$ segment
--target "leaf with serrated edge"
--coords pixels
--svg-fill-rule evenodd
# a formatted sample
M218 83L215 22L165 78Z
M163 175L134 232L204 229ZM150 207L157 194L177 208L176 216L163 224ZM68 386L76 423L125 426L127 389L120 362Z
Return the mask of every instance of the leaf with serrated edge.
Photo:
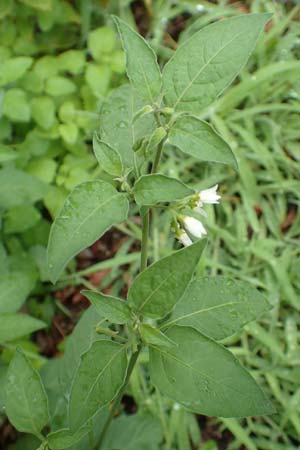
M117 343L107 340L100 340L93 343L89 350L82 355L80 364L75 375L72 386L69 404L69 426L71 431L75 431L95 415L97 411L111 401L116 396L124 381L127 369L127 364L126 347Z
M271 404L249 373L242 367L237 359L224 347L190 327L174 326L165 334L178 345L168 349L162 348L150 348L150 375L152 381L162 393L196 413L220 417L242 417L271 414L275 412Z
M41 431L48 422L49 418L48 409L48 403L47 396L38 372L34 369L29 361L21 351L17 350L10 364L7 375L6 394L6 413L10 421L19 431L33 434L39 437Z
M190 155L199 160L204 161L213 162L230 165L235 169L237 169L237 163L234 155L229 145L224 141L220 135L216 133L210 125L194 116L188 116L186 115L179 118L170 129L168 140L170 144L175 146L185 153Z
M177 201L195 193L195 191L187 186L183 183L175 178L174 178L159 174L152 174L148 175L144 175L138 179L134 187L133 191L137 204L142 205L151 205L163 202L170 202Z
M147 269L137 276L130 288L128 294L129 305L139 313L149 317L157 318L161 318L171 311L186 289L192 277L206 244L206 240L201 240L190 246L180 250L158 261L147 268Z
M160 70L157 62L155 53L143 37L130 28L124 21L115 16L113 18L117 26L125 52L127 69L127 74L132 84L138 92L139 96L151 104L154 104L160 92L162 83Z
M50 281L56 282L67 263L78 253L90 245L102 236L110 227L123 221L127 218L128 210L128 201L125 195L118 193L112 185L103 181L97 180L80 184L70 193L65 202L62 209L52 225L48 245L48 262Z
M176 305L171 318L168 322L168 326L175 324L189 326L210 337L217 340L221 340L233 334L238 331L247 323L255 319L263 313L270 309L270 305L260 292L248 283L243 281L235 281L227 277L206 277L193 280L188 287L185 293Z
M219 21L200 30L180 46L165 67L163 73L163 82L166 104L172 107L177 111L191 111L198 112L215 100L234 79L246 63L264 26L271 16L270 14L246 14L236 17Z
M81 291L81 293L88 298L91 303L93 304L99 314L113 323L122 324L126 323L131 317L131 312L129 307L125 301L120 299L116 297L105 295L100 292L86 290Z

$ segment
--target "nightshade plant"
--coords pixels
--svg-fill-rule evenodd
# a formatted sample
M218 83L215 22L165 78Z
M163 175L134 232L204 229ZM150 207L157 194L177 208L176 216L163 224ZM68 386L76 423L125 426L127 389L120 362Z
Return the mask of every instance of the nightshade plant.
M263 296L247 283L220 276L197 278L194 274L205 245L206 230L202 223L205 203L218 203L217 186L198 192L176 179L159 173L159 165L163 153L175 147L198 160L229 165L237 170L237 162L228 144L199 116L233 80L245 64L269 16L265 14L253 14L220 21L201 30L179 47L161 72L154 53L145 40L121 20L114 17L126 55L129 84L114 91L102 108L99 133L94 136L94 151L101 168L111 177L111 181L95 180L78 185L70 194L52 226L48 248L49 277L55 284L72 257L98 239L114 225L126 220L130 209L139 211L142 224L141 257L140 272L129 288L127 300L105 295L97 291L83 291L101 318L96 327L98 335L76 363L74 372L63 394L67 406L62 427L52 426L52 417L48 412L47 395L39 376L22 353L17 351L8 372L6 411L9 418L18 430L33 434L42 440L41 448L57 450L71 447L91 431L95 417L103 407L111 403L110 412L104 415L99 440L91 445L92 449L106 449L106 435L127 386L141 350L148 347L150 381L160 392L195 413L224 417L241 417L274 413L274 409L258 385L232 354L219 343L239 330L245 324L269 309L269 305ZM153 208L169 211L174 235L184 247L148 266L148 239ZM52 430L43 435L46 425Z

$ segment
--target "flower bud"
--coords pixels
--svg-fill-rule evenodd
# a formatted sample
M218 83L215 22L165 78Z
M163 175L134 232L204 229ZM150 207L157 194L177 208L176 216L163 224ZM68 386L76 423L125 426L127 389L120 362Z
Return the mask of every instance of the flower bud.
M177 234L177 239L186 247L192 245L192 241L188 235L184 230L180 229Z
M188 216L184 216L183 221L184 227L186 231L197 238L200 238L207 234L207 232L202 223L198 220L193 217Z

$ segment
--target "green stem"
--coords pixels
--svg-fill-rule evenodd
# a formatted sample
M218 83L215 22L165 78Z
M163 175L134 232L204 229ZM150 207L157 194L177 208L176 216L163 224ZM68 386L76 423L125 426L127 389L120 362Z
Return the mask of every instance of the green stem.
M142 233L141 252L141 256L140 271L142 272L147 266L148 243L149 233L150 215L149 210L142 217Z
M140 343L137 349L131 356L125 380L113 404L108 417L104 425L98 442L94 450L98 450L102 445L105 438L106 434L118 408L119 408L122 398L127 386L136 363L142 347ZM142 232L141 251L141 255L140 272L146 269L147 265L148 245L149 234L150 220L150 213L148 209L147 213L142 216ZM164 141L163 139L158 146L153 164L151 169L151 173L155 173L157 171L160 161L162 153ZM158 125L160 125L160 119L159 114L155 115Z
M122 399L124 393L128 384L129 380L134 368L139 355L142 348L141 344L137 350L137 351L132 354L129 363L127 372L124 383L117 396L110 411L109 415L105 423L103 428L98 442L96 448L95 446L95 450L98 450L101 446L102 445L108 429L114 417L116 410L118 409Z
M157 150L155 156L155 157L151 171L151 173L153 173L157 172L158 167L161 159L163 147L164 141L165 140L161 141L157 148Z

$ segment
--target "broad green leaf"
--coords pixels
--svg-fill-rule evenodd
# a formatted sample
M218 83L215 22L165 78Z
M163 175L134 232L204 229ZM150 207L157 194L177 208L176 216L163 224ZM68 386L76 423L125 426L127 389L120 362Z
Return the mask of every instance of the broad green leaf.
M130 288L128 294L129 305L139 313L154 318L161 318L171 311L186 289L192 277L206 244L206 240L201 240L190 246L182 249L160 260L153 264L140 274L136 278Z
M263 392L250 375L240 364L238 360L225 348L192 328L174 326L165 334L178 345L167 350L163 348L150 348L150 371L152 382L167 396L180 403L194 412L211 416L226 417L242 417L271 414L275 412L271 404L265 396Z
M0 314L0 343L8 342L19 338L23 336L28 335L38 330L46 327L45 323L39 320L24 314L6 313L8 314Z
M24 75L32 64L33 60L32 58L23 56L17 56L19 57L12 58L2 62L0 77L0 87L10 83L13 83Z
M89 63L87 66L85 74L85 78L87 83L90 87L96 96L103 96L107 94L111 81L112 72L110 68L106 65L98 65Z
M15 88L16 89L7 90L4 96L2 108L3 108L3 114L9 119L13 122L29 122L31 115L31 111L29 101L26 94L23 90Z
M111 184L98 180L89 182L83 183L75 188L70 194L66 200L60 213L53 223L50 234L48 248L48 262L50 278L52 282L56 282L61 272L72 257L82 250L90 245L104 234L113 225L121 222L127 218L128 210L128 201L124 194L119 194Z
M77 75L82 72L83 69L85 65L85 56L84 51L80 50L69 50L62 53L58 56L58 61L60 70L65 71L67 71L73 74L73 75Z
M81 362L75 375L72 387L69 404L69 424L71 432L76 430L92 418L97 411L111 401L116 396L124 381L127 368L127 362L126 349L124 346L108 340L100 340L93 343L90 349L82 355Z
M42 198L45 194L47 190L47 186L37 178L23 171L11 168L8 168L0 170L0 206L3 208L10 208L10 207L23 204L27 202L34 202Z
M32 100L31 104L32 116L36 123L44 129L46 130L51 128L54 124L55 120L55 103L50 97L46 96L42 96L40 97L36 97Z
M179 200L193 194L195 191L184 184L180 181L174 178L159 174L151 174L149 175L145 175L139 178L135 184L133 191L136 202L140 205L151 205L162 202L171 202Z
M6 394L6 413L10 421L19 431L29 433L40 436L42 430L49 420L47 395L46 394L40 377L38 373L32 366L29 360L21 352L17 350L13 359L10 364L7 375Z
M10 234L23 232L31 228L35 225L40 221L41 217L40 211L31 204L27 202L27 204L13 206L13 207L9 209L5 215L4 225L4 229L5 233Z
M49 406L52 424L57 424L56 428L68 427L67 416L68 418L68 401L71 388L71 384L80 361L81 355L88 350L93 342L100 339L99 335L95 331L96 324L102 319L92 305L82 315L74 330L67 340L64 353L62 357L48 359L47 363L42 367L41 374L49 399Z
M74 145L76 142L78 138L78 128L75 123L71 122L67 123L61 124L59 126L59 132L61 136L66 143L70 145Z
M11 273L4 275L0 277L0 314L16 312L21 306L34 286L34 281L32 277L27 272L16 271Z
M145 343L151 346L160 347L166 347L168 348L177 345L158 329L156 328L155 328L148 324L141 324L139 327L140 334L143 341Z
M177 147L183 152L192 156L199 160L204 161L214 162L231 165L235 170L237 167L237 163L234 155L230 147L213 129L209 124L193 116L181 116L177 120L171 128L169 134L168 143Z
M93 58L97 61L102 59L105 54L111 55L114 49L116 41L114 30L111 27L105 26L96 29L89 33L88 42L88 48L91 53Z
M65 77L59 76L53 76L49 78L48 78L46 82L45 88L45 92L51 96L57 97L58 96L68 95L71 94L76 91L76 86L72 81Z
M38 447L40 443L40 439L32 435L27 434L19 436L15 443L10 446L8 450L33 450L38 449Z
M53 2L53 0L19 0L23 3L28 6L41 11L51 11Z
M237 17L219 21L199 31L180 46L165 67L163 73L163 82L166 104L172 107L177 111L189 111L198 112L215 100L234 79L246 63L265 24L270 19L270 14L244 14Z
M28 173L29 173L34 176L46 183L50 184L54 179L56 172L58 164L59 163L51 158L45 157L35 159L28 164L27 169ZM43 200L45 201L45 197Z
M123 168L121 159L119 154L116 150L106 143L99 138L95 132L93 139L93 149L96 157L101 168L106 172L114 176L119 177L122 175Z
M68 429L61 429L57 431L49 433L47 436L48 443L51 450L56 450L67 449L71 447L82 439L91 429L92 424L88 424L84 426L73 432Z
M120 324L124 324L129 320L131 316L131 312L129 307L126 302L118 298L111 296L105 295L99 292L84 290L80 292L88 298L102 317L107 319L111 322Z
M52 55L45 55L37 60L34 65L33 70L42 80L45 80L56 75L58 73L59 69L59 62L58 58Z
M142 109L145 105L142 101L138 99L130 85L123 85L112 92L103 103L100 113L100 130L99 134L101 139L117 150L120 155L124 165L131 168L133 165L134 159L133 144L148 134L151 134L156 127L154 119L150 114L141 117L135 121L132 121L136 112Z
M19 154L8 146L1 144L0 145L0 163L1 163L14 160L17 158L18 158Z
M154 51L152 49L142 36L137 33L118 17L114 16L114 20L117 26L126 55L127 74L132 84L137 91L140 97L148 103L154 104L160 94L162 81L161 80L161 75Z
M132 415L122 415L114 420L113 421L105 439L103 445L103 450L113 449L132 450L157 450L163 438L162 428L159 419L149 414L143 414L139 413Z
M174 324L190 326L202 333L214 339L219 340L223 339L233 334L238 331L247 323L255 319L260 315L270 309L270 306L266 299L253 287L249 283L242 281L235 281L229 278L228 277L206 277L197 279L192 281L184 294L175 307L169 324Z

